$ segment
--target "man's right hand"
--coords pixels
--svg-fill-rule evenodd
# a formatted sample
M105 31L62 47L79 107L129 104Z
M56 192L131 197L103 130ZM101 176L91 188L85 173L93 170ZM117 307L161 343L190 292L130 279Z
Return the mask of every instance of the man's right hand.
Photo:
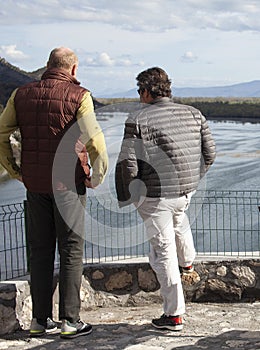
M92 185L91 180L91 178L87 178L86 180L85 178L84 184L85 182L85 186L88 188L92 188L92 189L96 188Z

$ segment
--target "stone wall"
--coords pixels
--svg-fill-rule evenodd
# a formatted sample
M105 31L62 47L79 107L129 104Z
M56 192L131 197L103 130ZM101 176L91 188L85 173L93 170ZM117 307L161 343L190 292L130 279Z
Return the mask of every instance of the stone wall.
M84 266L81 291L82 311L92 308L117 305L124 306L140 306L152 303L161 303L158 280L147 262L143 263L121 263L88 265ZM239 302L260 300L260 260L249 260L211 261L194 263L195 271L188 275L183 275L182 279L186 301L199 302ZM31 306L30 289L28 277L17 281L0 282L0 335L11 333L20 328L29 328L31 316ZM58 274L54 280L54 319L58 320Z
M196 270L190 274L182 276L185 297L187 301L198 302L226 302L249 301L260 300L260 260L232 260L229 261L198 262L194 264ZM132 297L141 292L151 293L159 290L159 285L156 276L148 263L139 264L130 263L126 265L119 264L89 265L84 271L84 275L90 283L92 288L97 291L101 291L119 296L126 295Z

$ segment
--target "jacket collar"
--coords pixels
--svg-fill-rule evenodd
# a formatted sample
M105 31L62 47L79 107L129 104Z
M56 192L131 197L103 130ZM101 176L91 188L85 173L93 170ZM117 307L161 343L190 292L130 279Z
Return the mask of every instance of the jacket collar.
M173 100L170 99L172 98L166 97L159 97L155 98L152 102L149 103L152 104L163 103L167 103Z
M56 79L58 80L70 82L75 84L80 85L80 82L75 78L69 74L66 70L59 68L49 68L51 69L47 69L43 74L41 78L41 80L52 79Z

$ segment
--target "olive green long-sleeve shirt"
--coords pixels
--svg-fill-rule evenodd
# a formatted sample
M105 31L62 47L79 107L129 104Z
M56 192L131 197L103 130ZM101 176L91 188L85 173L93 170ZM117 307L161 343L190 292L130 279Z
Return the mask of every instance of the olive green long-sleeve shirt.
M92 169L91 183L94 188L103 182L108 168L108 158L104 136L104 135L97 121L93 106L93 102L91 97L90 92L86 92L83 97L81 104L76 116L82 134L80 139L86 146L89 156ZM0 164L5 168L12 178L17 178L21 177L21 173L20 169L17 165L14 157L10 142L10 135L19 128L17 121L14 99L17 90L14 90L9 99L5 108L0 116Z

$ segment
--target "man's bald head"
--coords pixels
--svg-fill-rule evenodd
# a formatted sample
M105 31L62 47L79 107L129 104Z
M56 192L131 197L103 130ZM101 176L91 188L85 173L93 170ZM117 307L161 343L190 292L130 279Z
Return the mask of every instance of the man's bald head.
M71 72L72 67L78 65L78 59L76 55L71 49L64 47L60 47L52 50L50 54L49 59L47 63L47 68L61 68Z

